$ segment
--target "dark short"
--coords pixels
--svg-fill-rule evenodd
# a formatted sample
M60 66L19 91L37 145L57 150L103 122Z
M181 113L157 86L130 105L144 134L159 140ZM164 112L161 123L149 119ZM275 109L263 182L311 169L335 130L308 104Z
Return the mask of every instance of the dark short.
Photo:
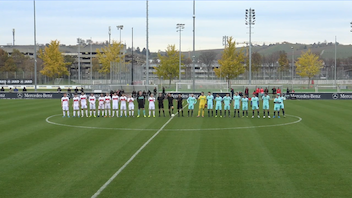
M163 109L164 108L164 104L163 103L159 103L159 105L158 103L159 109Z
M173 104L170 104L168 106L170 110L173 106Z
M183 108L182 104L178 104L177 109L182 109Z
M144 108L144 103L138 103L138 107L139 109Z

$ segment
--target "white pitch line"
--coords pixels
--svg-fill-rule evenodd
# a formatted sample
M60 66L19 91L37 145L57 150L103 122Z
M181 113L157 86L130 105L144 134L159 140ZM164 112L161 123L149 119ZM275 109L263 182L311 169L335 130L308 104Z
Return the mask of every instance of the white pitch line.
M58 123L50 121L49 119L56 116L60 116L62 114L56 114L58 115L53 115L46 118L46 122L50 124L61 126L70 127L80 128L91 129L96 129L113 130L121 130L138 131L154 131L159 129L143 129L127 128L111 128L101 127L87 126L71 125ZM77 119L79 119L78 117ZM122 117L121 119L123 119Z
M258 128L271 127L284 126L298 123L302 121L303 119L301 117L292 115L286 115L288 116L298 118L298 120L293 122L279 124L269 125L251 126L238 127L226 128L214 128L196 129L166 129L163 131L203 131L220 130L226 130L241 129ZM279 119L277 118L270 118L273 119Z
M96 198L118 175L122 172L135 157L151 142L162 130L166 127L168 123L170 123L172 119L178 114L178 111L175 115L175 116L171 117L158 131L146 142L135 152L132 156L117 172L101 187L91 198ZM186 106L182 108L184 109Z
M290 115L287 114L287 116L298 118L298 120L293 122L278 124L270 125L250 126L237 127L225 128L218 128L192 129L164 129L164 131L202 131L221 130L227 130L240 129L259 128L269 127L284 126L298 123L302 121L302 118L298 116ZM113 130L117 130L134 131L150 131L159 130L157 129L145 129L125 128L111 128L101 127L87 126L71 125L58 123L50 121L49 119L56 116L60 116L62 114L56 114L58 115L53 115L46 118L46 122L50 124L61 126L70 127L80 128L93 129Z

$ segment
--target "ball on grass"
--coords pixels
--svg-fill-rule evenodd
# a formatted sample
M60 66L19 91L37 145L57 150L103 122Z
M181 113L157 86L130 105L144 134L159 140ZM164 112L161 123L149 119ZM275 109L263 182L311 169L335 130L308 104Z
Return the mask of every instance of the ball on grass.
M171 115L172 117L176 115L174 114Z

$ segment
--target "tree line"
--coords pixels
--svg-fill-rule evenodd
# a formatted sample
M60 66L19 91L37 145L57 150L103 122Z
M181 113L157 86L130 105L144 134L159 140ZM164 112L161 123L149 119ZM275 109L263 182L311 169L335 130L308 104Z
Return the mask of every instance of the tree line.
M195 60L182 54L181 58L182 62L181 65L187 75L191 73L191 66L194 61L201 64L209 77L213 71L218 78L225 78L228 82L242 74L249 71L249 64L248 51L243 48L236 48L236 43L231 36L228 40L228 44L224 49L220 55L212 50L202 52ZM64 56L59 50L60 42L54 39L48 46L38 51L38 57L37 61L38 71L47 77L58 78L69 75L70 68L76 60L73 56ZM165 52L158 52L157 57L153 57L153 63L158 64L155 68L155 74L160 78L166 79L170 81L179 77L179 54L174 45L168 45ZM93 71L105 74L110 73L110 63L123 61L126 53L122 53L123 46L120 42L113 41L112 43L96 51L97 53L96 57L92 59ZM295 61L295 70L297 74L303 77L307 77L309 80L319 73L323 66L328 67L334 65L334 60L330 59L322 60L318 54L314 54L309 50L302 54ZM251 70L253 74L258 74L263 67L271 70L275 64L277 70L281 72L290 70L290 59L285 51L277 51L268 56L264 56L256 52L252 53L252 61ZM10 55L0 48L0 72L16 72L20 71L27 72L33 72L34 61L27 56L23 55L19 50L14 49ZM352 65L352 57L344 59L337 59L337 66ZM213 69L216 62L220 67ZM140 54L146 54L145 47ZM140 51L138 46L135 51ZM119 64L120 68L125 64Z

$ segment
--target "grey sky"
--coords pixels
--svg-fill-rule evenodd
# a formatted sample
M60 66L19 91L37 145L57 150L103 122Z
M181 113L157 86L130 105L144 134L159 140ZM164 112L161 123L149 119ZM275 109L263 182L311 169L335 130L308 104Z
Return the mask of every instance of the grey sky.
M243 42L248 40L248 29L245 25L245 9L251 7L256 10L256 23L253 30L252 41L259 44L280 42L285 41L296 43L308 43L328 41L333 41L336 34L339 43L348 44L352 43L352 36L350 24L352 20L352 2L348 1L254 1L247 2L242 1L196 1L196 49L222 48L222 36L226 35L234 37L236 41ZM75 44L78 37L85 39L92 37L93 41L103 41L108 40L108 26L112 26L112 39L119 40L119 33L115 25L124 25L122 32L122 40L127 46L131 46L131 28L134 27L134 46L145 47L146 17L146 1L36 1L37 17L37 42L44 44L56 39L65 44ZM151 51L164 50L168 44L175 44L178 49L178 34L176 30L176 23L185 23L185 28L182 34L182 51L192 50L192 1L154 1L149 1L149 47ZM0 13L2 20L0 27L0 45L5 45L12 42L12 28L16 28L16 44L20 45L33 44L33 1L4 1L0 0Z

